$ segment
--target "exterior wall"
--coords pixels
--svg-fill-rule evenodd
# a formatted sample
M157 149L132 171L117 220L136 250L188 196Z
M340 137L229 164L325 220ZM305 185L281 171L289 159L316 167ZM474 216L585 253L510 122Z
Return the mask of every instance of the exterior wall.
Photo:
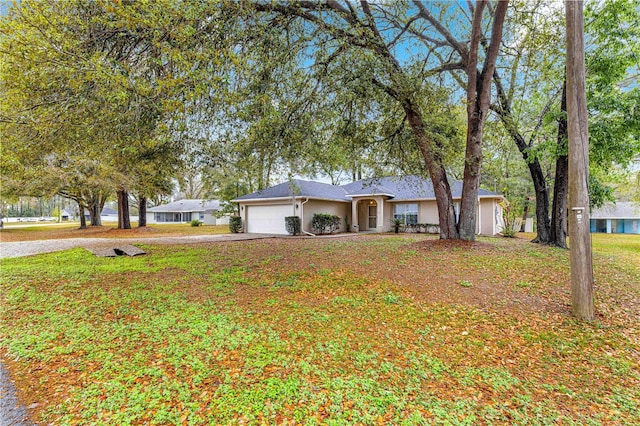
M636 234L640 234L640 219L590 219L590 232L595 233L613 233Z
M439 217L436 200L429 200L427 201L420 201L418 208L418 223L439 224Z
M383 229L383 232L390 232L392 229L392 220L394 216L393 213L393 204L392 204L388 202L384 202L382 210L383 212L383 223L378 225L382 225Z
M221 224L217 218L213 214L213 212L182 212L182 216L183 220L179 221L165 221L159 222L155 220L155 212L147 212L147 224L160 224L167 223L165 224L187 223L191 221L196 219L202 221L204 225L212 225ZM189 217L190 213L190 219L186 221L185 217ZM139 217L135 216L135 221L137 221ZM228 217L225 223L229 224L228 223ZM117 222L117 216L116 219Z
M204 214L200 214L199 216L204 225L216 225L217 223L216 217L214 216L212 212L205 212Z
M496 204L497 204L495 199L481 199L479 203L479 212L478 216L479 224L479 234L486 235L493 235L497 233L495 216Z
M216 218L216 225L228 225L229 223L229 221L230 215L227 214L219 218Z
M297 204L301 205L304 203L302 207L304 216L301 221L302 229L307 232L313 233L312 227L311 227L313 215L317 213L325 213L337 216L341 218L340 227L337 232L343 232L347 231L345 218L349 215L349 221L351 224L351 205L348 203L337 202L318 200L310 200L306 202L302 200L296 200Z
M113 223L117 223L118 221L118 216L116 215L101 215L101 220L102 222ZM138 215L130 215L130 222L137 222L139 218Z

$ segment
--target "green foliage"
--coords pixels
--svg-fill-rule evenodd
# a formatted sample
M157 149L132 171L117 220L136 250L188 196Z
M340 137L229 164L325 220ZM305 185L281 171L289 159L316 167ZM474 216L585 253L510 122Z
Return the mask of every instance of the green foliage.
M502 208L503 218L504 225L501 233L504 237L513 238L515 237L520 228L520 222L516 216L516 211L512 208L512 204L507 200L505 200L499 204Z
M191 227L197 227L202 225L204 223L198 220L199 219L195 219L191 221L190 224Z
M287 232L291 235L299 235L301 231L301 222L299 217L297 216L289 216L285 217L285 225Z
M391 221L392 228L394 229L394 233L399 233L400 228L403 223L403 222L401 219L397 218L393 218L389 221Z
M230 232L234 233L238 233L242 231L242 221L241 217L237 216L231 216L229 219L229 228Z
M312 218L311 226L315 234L330 234L334 232L339 229L341 222L340 216L333 215L326 213L315 213Z
M225 15L212 3L191 3L179 6L165 2L117 4L73 0L62 2L16 3L0 21L1 81L0 113L6 126L6 139L3 144L11 154L0 161L4 190L37 195L59 193L87 204L86 192L109 194L119 188L148 197L171 191L171 181L188 145L183 139L184 122L196 100L206 96L208 102L214 101L214 88L220 83L217 65L229 62L223 39L231 35L233 26L225 28L229 15ZM197 30L202 24L202 18L209 22L207 31ZM32 143L36 134L39 143Z

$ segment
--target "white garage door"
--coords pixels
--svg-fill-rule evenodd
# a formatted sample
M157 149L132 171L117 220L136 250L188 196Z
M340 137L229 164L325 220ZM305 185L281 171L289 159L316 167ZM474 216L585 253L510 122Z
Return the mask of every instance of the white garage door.
M284 217L292 215L292 204L281 204L279 205L247 206L247 232L254 233L287 234Z

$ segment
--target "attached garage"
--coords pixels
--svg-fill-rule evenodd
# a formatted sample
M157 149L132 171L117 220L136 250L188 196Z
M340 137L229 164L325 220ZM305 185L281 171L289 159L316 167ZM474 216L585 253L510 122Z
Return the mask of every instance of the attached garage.
M284 217L292 215L293 207L291 203L286 204L266 205L246 205L246 216L247 232L252 233L287 234Z

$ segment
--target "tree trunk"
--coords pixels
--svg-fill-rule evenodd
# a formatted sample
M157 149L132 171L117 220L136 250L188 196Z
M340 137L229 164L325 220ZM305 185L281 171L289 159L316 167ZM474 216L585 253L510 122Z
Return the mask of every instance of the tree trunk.
M533 182L535 191L536 209L537 235L532 242L545 244L549 242L550 232L549 207L549 193L546 184L546 179L539 163L536 159L533 163L529 163L528 165Z
M466 149L464 173L461 202L460 206L459 227L460 238L466 240L471 241L475 240L477 216L477 205L480 176L480 172L482 160L482 137L484 121L478 117L483 114L476 109L469 118L468 123L468 132Z
M499 103L499 108L494 108L494 110L499 116L505 128L514 141L529 169L534 187L536 204L537 237L532 241L545 244L549 242L550 232L549 209L549 195L545 177L541 166L537 158L530 159L529 150L531 147L517 129L511 110L510 102L505 92L498 72L494 72L494 79L497 91Z
M90 217L90 226L102 226L101 219L101 215L102 207L98 199L93 199L88 209ZM83 214L84 216L84 211Z
M477 224L477 212L478 194L482 161L482 144L484 127L489 109L491 93L491 85L502 35L502 29L509 1L500 1L496 6L493 22L491 38L484 62L482 71L478 73L477 65L478 61L478 51L482 37L483 9L489 3L485 1L478 1L473 16L471 40L467 59L466 70L468 78L467 93L467 115L468 121L464 173L459 222L459 235L461 239L473 241L475 237Z
M147 225L146 215L147 211L147 198L143 196L139 196L138 206L139 212L138 228L139 227L146 227Z
M430 175L432 182L438 210L440 231L440 239L458 239L459 235L456 223L456 218L454 206L450 188L444 167L436 161L433 151L433 148L424 131L424 125L421 114L416 108L411 108L409 101L403 105L409 123L412 129Z
M528 217L530 201L528 195L525 195L523 209L522 223L520 228L520 232L525 232L526 222L526 221Z
M80 219L80 229L86 229L87 225L86 224L86 219L84 214L85 208L86 207L79 202L78 201L78 206L80 214L79 213Z
M118 207L118 229L131 229L129 210L128 193L125 189L121 189L117 191Z
M549 243L558 247L567 248L566 240L567 226L567 216L568 186L569 182L568 177L567 134L567 120L566 111L567 107L566 90L566 77L563 87L561 106L561 111L563 114L560 118L558 125L557 146L558 156L556 163L555 177L553 199Z

